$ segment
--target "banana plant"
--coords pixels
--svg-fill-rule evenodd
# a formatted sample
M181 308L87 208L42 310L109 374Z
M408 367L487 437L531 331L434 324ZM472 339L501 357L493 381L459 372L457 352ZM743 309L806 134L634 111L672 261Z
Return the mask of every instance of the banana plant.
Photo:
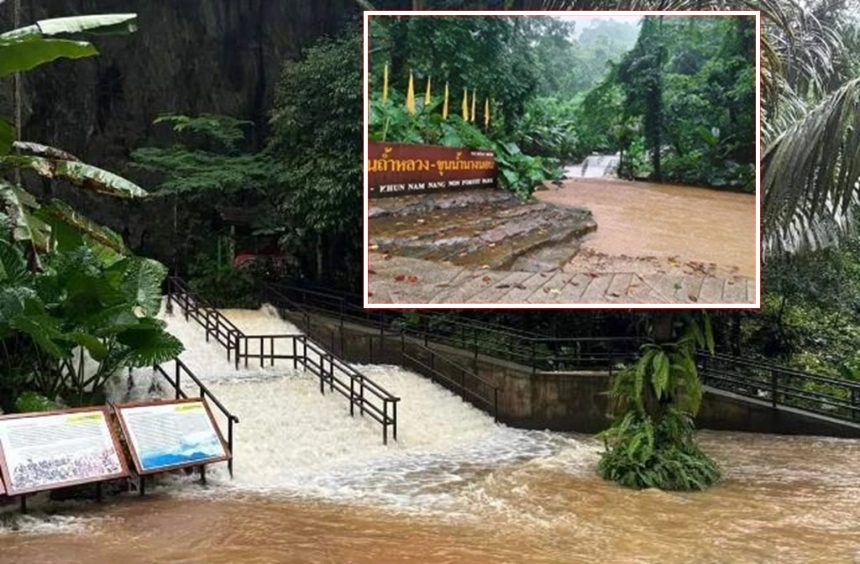
M165 331L163 322L155 319L161 301L161 286L166 275L166 267L153 260L132 256L118 235L98 225L59 201L41 202L22 186L0 179L0 401L28 391L36 392L49 401L26 401L27 405L50 405L55 398L76 406L97 401L106 380L122 368L152 365L176 357L182 350L182 343ZM80 35L131 32L137 28L135 14L111 14L46 20L0 34L0 79L61 58L76 59L97 55L97 49ZM0 172L30 171L45 178L64 180L80 189L130 198L144 197L147 193L131 181L86 163L61 149L15 139L15 127L0 117ZM5 402L2 409L21 407Z
M81 38L90 35L123 34L136 31L136 14L105 14L40 20L31 25L0 33L0 79L29 70L61 58L78 59L98 55L95 45ZM65 151L37 143L15 140L15 129L8 119L0 118L0 172L12 170L30 170L45 178L65 180L82 189L126 197L142 197L147 193L135 184L114 174L83 162ZM40 205L36 198L22 187L0 180L0 223L15 241L27 241L31 246L31 264L38 264L37 250L47 250L51 230L37 215ZM94 224L79 221L59 206L53 206L53 214L57 219L64 215L68 225L74 225L83 230L95 228ZM93 230L93 235L104 242L111 238Z

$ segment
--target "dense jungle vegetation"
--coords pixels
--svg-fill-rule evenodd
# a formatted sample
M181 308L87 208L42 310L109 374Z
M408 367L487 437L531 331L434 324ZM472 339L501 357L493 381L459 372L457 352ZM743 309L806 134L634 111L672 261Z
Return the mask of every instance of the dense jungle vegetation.
M753 18L646 18L642 21L600 20L585 24L559 18L371 18L371 89L373 100L370 124L372 139L492 148L499 154L503 185L527 198L540 182L559 177L558 164L576 162L593 153L621 154L620 176L704 186L754 190L755 126L755 27ZM414 116L405 106L409 80L419 97ZM478 107L477 116L468 111L464 121L459 110L462 101ZM451 94L446 117L443 89L447 86ZM484 124L484 104L488 105L490 121ZM383 84L388 67L391 92ZM425 95L429 81L432 95Z

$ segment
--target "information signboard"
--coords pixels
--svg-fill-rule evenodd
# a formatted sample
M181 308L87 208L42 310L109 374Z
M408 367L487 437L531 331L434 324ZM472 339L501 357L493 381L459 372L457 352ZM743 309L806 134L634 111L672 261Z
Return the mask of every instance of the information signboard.
M129 473L120 452L119 445L111 427L106 408L85 408L27 414L8 415L0 417L0 467L8 495L18 495L67 486L124 477Z
M226 460L231 456L206 403L200 398L152 403L117 405L116 410L138 473L144 475L178 468L194 466Z
M398 196L420 193L451 191L479 188L494 188L496 184L497 168L494 151L488 150L478 150L431 145L370 142L368 148L368 184L370 195L375 197Z

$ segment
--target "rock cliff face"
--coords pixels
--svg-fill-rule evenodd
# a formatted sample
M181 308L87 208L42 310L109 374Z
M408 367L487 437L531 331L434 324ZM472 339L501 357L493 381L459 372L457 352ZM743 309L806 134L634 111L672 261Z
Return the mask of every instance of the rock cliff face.
M43 18L110 12L136 12L139 17L139 31L129 36L94 38L101 55L87 60L57 62L24 74L24 138L59 146L94 164L125 174L124 161L129 151L158 138L150 123L160 113L223 113L255 121L257 140L265 137L267 114L283 61L298 56L302 48L318 37L333 32L358 13L357 4L349 0L21 0L21 26ZM11 116L12 80L0 85L0 113ZM13 1L0 3L0 30L13 28Z
M137 12L140 30L129 36L93 38L101 53L98 57L75 61L60 60L23 75L23 138L63 148L90 163L124 175L147 187L147 178L127 166L127 156L134 148L166 141L167 127L152 127L152 121L159 113L220 113L254 121L256 142L261 144L267 133L267 116L284 60L299 57L301 50L322 35L334 33L359 13L353 0L21 0L20 26L45 18L100 13ZM213 212L168 197L131 201L83 192L60 182L37 181L27 175L27 183L39 196L61 198L95 221L118 231L135 251L172 265L175 258L186 259L194 224ZM12 117L12 80L0 82L0 115ZM0 31L13 28L13 1L0 2ZM175 204L179 229L173 230Z

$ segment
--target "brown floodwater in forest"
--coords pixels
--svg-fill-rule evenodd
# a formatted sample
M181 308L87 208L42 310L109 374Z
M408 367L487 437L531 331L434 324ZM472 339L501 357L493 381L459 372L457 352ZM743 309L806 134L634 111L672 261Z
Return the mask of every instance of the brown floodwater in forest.
M667 269L691 261L709 266L712 262L717 272L754 277L756 264L756 199L754 195L685 186L598 178L566 180L561 188L536 192L536 197L545 202L590 209L597 223L597 230L585 237L580 257L573 259L577 270L629 271L631 260L643 259Z
M707 432L700 434L705 449L719 461L725 476L722 482L705 492L689 493L627 490L601 480L594 473L598 450L593 438L573 437L588 447L458 469L457 478L412 491L406 497L438 500L437 511L410 503L390 505L360 501L335 501L283 492L256 492L217 482L204 489L192 483L173 484L143 498L128 495L100 504L79 504L51 516L7 517L0 529L0 559L3 563L34 562L212 562L217 563L336 562L860 562L860 440ZM440 469L430 466L408 477L417 484Z

